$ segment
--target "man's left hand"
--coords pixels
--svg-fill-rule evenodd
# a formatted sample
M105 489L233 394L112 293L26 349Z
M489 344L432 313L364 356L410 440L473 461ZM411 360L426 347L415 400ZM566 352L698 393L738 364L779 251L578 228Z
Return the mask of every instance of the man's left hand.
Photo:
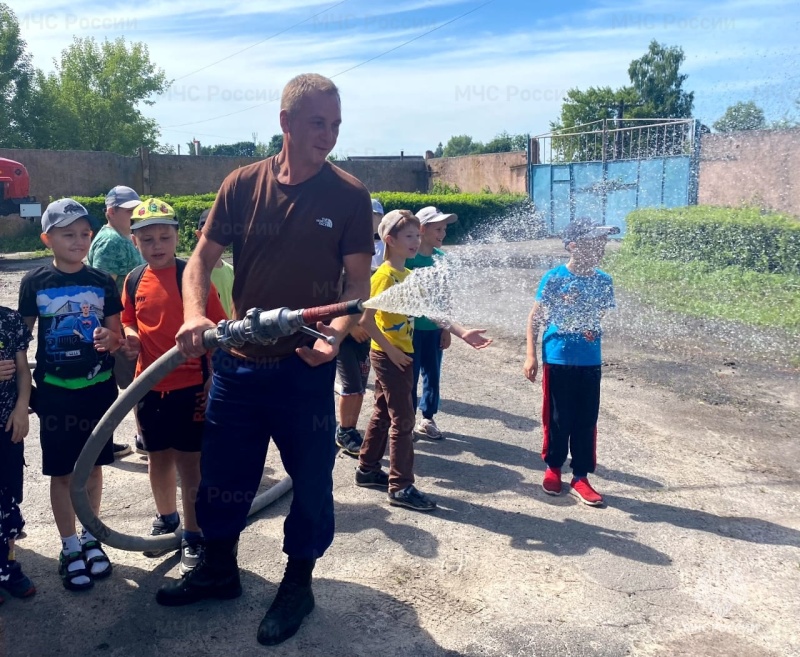
M324 335L333 336L336 340L333 345L328 344L327 342L319 339L315 341L312 347L305 346L296 349L296 354L309 365L315 367L331 361L337 356L339 350L340 336L336 330L318 321L315 329Z

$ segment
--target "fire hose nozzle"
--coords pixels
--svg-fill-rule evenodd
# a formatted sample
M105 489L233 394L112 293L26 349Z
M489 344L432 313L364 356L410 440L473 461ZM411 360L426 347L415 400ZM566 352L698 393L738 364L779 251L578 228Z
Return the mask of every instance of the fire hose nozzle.
M326 340L330 345L334 339L311 328L319 322L326 322L338 317L363 313L363 300L354 300L329 305L297 310L291 310L285 307L265 311L259 308L251 308L241 320L222 320L216 328L205 331L203 338L204 344L209 349L220 346L240 347L247 343L267 345L272 344L280 338L289 336L297 332L303 332L316 338Z

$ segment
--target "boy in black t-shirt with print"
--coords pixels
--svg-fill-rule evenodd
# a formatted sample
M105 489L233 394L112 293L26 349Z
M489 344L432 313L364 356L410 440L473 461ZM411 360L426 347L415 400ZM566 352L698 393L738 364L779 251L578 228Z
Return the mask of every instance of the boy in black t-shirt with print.
M18 311L31 331L38 322L36 365L33 377L37 387L35 409L40 421L43 473L51 478L51 505L62 542L58 571L67 590L85 590L93 587L93 580L111 575L111 564L100 543L84 528L79 538L75 529L75 515L70 496L71 475L78 457L94 427L118 396L111 354L119 349L123 342L120 319L122 305L116 284L109 275L83 264L91 242L92 231L86 208L68 197L50 204L41 218L43 243L53 251L53 263L29 271L21 281ZM102 466L114 462L111 437L97 460L87 484L89 499L96 514L99 510L102 488Z

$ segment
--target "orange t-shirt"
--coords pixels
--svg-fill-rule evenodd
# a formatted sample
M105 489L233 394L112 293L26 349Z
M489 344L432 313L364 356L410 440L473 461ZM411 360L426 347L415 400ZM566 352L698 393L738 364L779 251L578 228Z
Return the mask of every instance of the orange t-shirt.
M175 337L183 322L183 305L177 282L175 266L154 270L147 266L136 292L136 307L127 294L127 289L123 288L121 321L124 327L131 327L137 330L141 344L135 375L137 377L158 358L175 346ZM155 385L152 390L162 392L180 389L203 384L203 375L200 359L190 359L179 366ZM215 323L227 318L213 284L210 288L205 315Z

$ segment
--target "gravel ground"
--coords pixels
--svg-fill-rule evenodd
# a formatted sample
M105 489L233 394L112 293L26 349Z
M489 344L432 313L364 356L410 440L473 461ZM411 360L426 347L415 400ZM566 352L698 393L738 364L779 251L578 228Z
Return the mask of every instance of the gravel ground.
M523 379L524 323L533 287L545 268L563 256L557 243L544 241L481 247L473 303L464 321L488 328L497 342L480 353L456 343L444 357L442 413L437 418L447 440L416 443L418 485L438 500L441 509L426 515L389 507L381 494L352 485L354 459L338 457L335 468L337 539L315 570L317 607L294 638L270 650L257 645L254 633L282 575L281 535L290 495L253 517L240 542L244 595L236 601L202 603L182 610L157 607L153 594L166 577L177 577L177 556L154 559L109 548L115 574L84 595L65 592L57 575L58 540L49 507L47 481L40 473L41 457L35 416L27 444L26 500L27 537L18 544L18 557L38 587L37 595L25 601L10 599L0 609L0 655L201 655L450 656L771 656L800 654L800 448L796 439L800 385L786 353L797 348L790 336L659 313L622 294L607 324L596 486L607 498L606 508L587 508L568 495L552 499L541 492L541 390ZM105 469L103 518L111 527L132 534L146 534L154 511L143 459L134 454ZM18 281L33 262L11 257L0 260L0 304L15 306ZM283 475L274 450L265 469L264 487ZM121 426L116 437L127 440L134 435L130 416ZM361 426L366 423L371 404L365 403Z

